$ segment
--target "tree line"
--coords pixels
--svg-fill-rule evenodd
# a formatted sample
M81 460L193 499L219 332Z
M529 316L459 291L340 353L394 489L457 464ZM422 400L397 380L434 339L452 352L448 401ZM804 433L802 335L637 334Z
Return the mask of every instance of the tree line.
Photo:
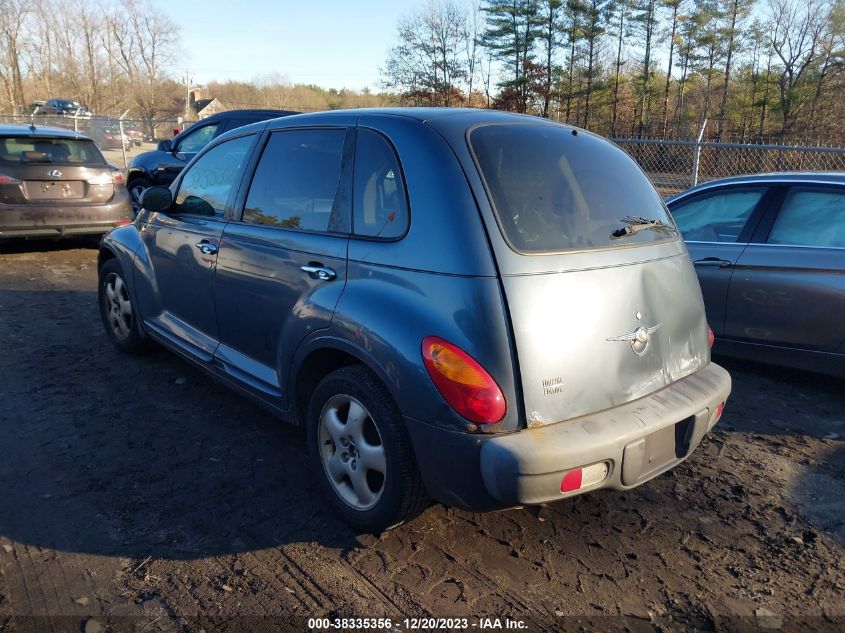
M707 120L706 137L719 140L825 142L845 142L839 109L845 98L845 0L488 0L464 5L455 0L430 0L398 22L395 42L381 70L383 84L408 105L490 107L550 117L612 136L694 137Z
M840 107L845 100L845 0L430 0L399 20L394 41L380 70L384 92L321 89L312 85L291 85L279 74L249 81L209 83L203 95L219 97L226 106L312 110L396 104L489 107L525 112L569 122L612 136L694 137L707 119L707 137L725 140L845 143ZM172 72L183 65L178 24L146 0L107 0L73 3L62 0L0 0L0 111L29 114L35 101L56 97L75 98L94 112L115 115L129 109L132 118L157 119L185 114L186 84Z
M184 67L183 52L179 46L180 27L166 14L146 0L102 0L98 2L68 2L64 0L0 0L0 112L31 115L36 101L52 98L69 98L79 102L96 114L119 115L129 108L129 118L149 120L194 115L186 110L187 82L173 71ZM274 108L306 111L391 104L397 102L392 95L350 90L329 90L311 85L292 85L281 75L267 75L248 82L229 81L213 82L204 87L203 96L218 97L227 108Z
M113 0L100 3L53 0L0 0L0 78L2 111L28 114L34 101L52 98L73 98L96 112L118 113L128 108L133 117L153 119L178 108L185 89L167 75L179 53L177 24L145 0Z

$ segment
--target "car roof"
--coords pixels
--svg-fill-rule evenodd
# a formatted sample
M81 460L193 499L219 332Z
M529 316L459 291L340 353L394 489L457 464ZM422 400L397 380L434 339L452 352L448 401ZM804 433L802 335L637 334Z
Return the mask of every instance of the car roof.
M45 126L5 124L0 124L0 136L43 137L52 137L67 138L85 140L90 140L86 135L66 129Z
M203 119L196 121L196 123L205 122L212 120L227 118L262 118L262 119L286 116L300 114L300 112L274 109L240 109L238 110L228 110L215 113Z
M459 135L475 125L490 123L530 123L576 129L581 133L598 136L588 131L573 126L534 116L503 111L469 108L381 107L379 108L363 108L328 110L306 113L292 113L272 119L255 122L226 132L214 141L218 142L245 133L259 131L269 126L273 128L275 123L284 123L284 126L315 125L330 124L339 120L347 125L350 117L399 117L418 122L423 125L427 124L443 134L448 130L453 133L457 130Z
M328 110L308 113L295 113L295 118L300 121L309 120L315 121L340 116L356 115L363 116L394 116L407 118L426 123L440 121L447 118L458 119L466 123L467 127L480 122L507 120L542 122L552 124L557 122L534 116L502 111L472 108L420 107L378 107L376 108L363 108Z
M831 171L827 172L773 172L733 176L709 181L673 195L667 198L665 202L670 203L676 200L698 192L726 186L745 185L798 184L840 184L845 185L845 172Z

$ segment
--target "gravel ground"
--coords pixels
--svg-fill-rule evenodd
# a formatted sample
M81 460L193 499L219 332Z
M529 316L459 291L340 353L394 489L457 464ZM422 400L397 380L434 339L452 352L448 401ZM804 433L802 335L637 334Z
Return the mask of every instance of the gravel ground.
M734 391L721 423L686 463L634 491L585 495L543 511L518 510L478 515L434 505L412 523L378 537L353 533L322 503L308 471L302 436L163 350L136 359L119 356L102 333L96 306L96 250L92 244L27 242L0 246L0 631L277 631L291 617L296 628L307 631L307 617L390 617L396 630L411 630L405 618L458 616L473 630L507 617L531 630L720 631L841 631L845 621L845 390L842 382L816 375L724 360L734 379Z

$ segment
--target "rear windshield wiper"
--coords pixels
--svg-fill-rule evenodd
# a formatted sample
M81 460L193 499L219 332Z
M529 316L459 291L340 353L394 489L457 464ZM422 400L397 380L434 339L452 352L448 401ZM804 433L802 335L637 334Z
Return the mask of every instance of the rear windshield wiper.
M633 235L643 230L655 230L666 233L674 233L675 231L671 225L659 219L649 219L638 216L627 216L629 217L619 220L628 225L611 233L611 239L618 239Z

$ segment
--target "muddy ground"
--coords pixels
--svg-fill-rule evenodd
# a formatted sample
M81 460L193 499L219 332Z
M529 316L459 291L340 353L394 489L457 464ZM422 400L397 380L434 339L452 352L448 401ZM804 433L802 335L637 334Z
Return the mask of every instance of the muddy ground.
M96 250L87 242L31 243L0 246L0 631L234 631L308 629L307 617L389 617L395 630L411 630L405 618L464 616L471 631L506 617L532 630L728 631L761 630L844 630L845 607L845 383L820 376L724 360L734 379L734 391L720 425L685 464L630 493L596 493L554 505L546 515L526 510L477 515L434 505L410 524L378 537L356 534L336 519L321 501L307 469L302 436L163 350L142 358L120 357L102 333L96 306Z

